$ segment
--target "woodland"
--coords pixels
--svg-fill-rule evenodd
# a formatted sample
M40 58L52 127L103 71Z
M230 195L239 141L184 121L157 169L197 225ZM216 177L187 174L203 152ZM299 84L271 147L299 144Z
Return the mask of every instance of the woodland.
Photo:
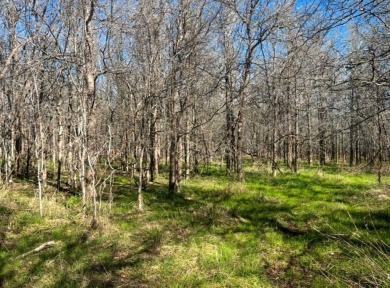
M11 0L1 0L0 8L0 287L390 287L390 0Z

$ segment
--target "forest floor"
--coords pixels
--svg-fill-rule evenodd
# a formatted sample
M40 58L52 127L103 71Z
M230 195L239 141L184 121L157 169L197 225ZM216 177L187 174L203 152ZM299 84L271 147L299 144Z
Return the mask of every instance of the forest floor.
M390 178L384 178L384 184L378 185L374 174L353 171L343 166L329 166L322 169L313 167L301 170L298 174L286 173L275 178L262 166L248 165L245 172L245 183L239 183L225 176L223 168L213 167L203 171L202 175L184 182L180 194L172 196L166 193L166 180L163 176L144 193L146 211L140 214L136 208L137 195L135 185L125 176L116 176L113 191L114 197L111 212L107 200L107 193L103 194L97 225L91 225L91 218L83 216L80 198L49 188L44 197L44 218L40 217L36 186L29 182L20 181L0 190L0 286L7 287L390 287ZM55 241L54 245L35 253L24 254L49 241Z

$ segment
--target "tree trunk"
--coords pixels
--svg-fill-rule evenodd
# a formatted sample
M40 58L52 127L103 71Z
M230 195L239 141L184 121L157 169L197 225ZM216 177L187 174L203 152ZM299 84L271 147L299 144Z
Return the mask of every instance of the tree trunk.
M237 180L239 181L243 181L244 179L243 172L242 159L243 139L243 134L242 136L243 130L243 116L242 111L239 111L237 119L237 152L236 150L237 156Z
M277 128L278 124L277 119L278 119L276 101L274 101L273 110L273 125L272 144L272 176L275 177L276 177L277 172L278 168L277 161Z
M144 145L141 145L140 153L139 158L139 171L138 190L138 210L141 212L145 211L144 210L143 193L142 195L143 181L144 181L143 176L143 163L144 149Z
M325 122L324 124L325 118L325 109L324 107L320 107L318 111L320 127L319 128L319 155L320 165L322 166L326 164L326 156L325 137Z

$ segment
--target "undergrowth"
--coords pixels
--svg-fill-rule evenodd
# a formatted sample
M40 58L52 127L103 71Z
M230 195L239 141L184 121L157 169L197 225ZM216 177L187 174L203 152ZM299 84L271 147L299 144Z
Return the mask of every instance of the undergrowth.
M170 196L166 191L166 180L162 177L144 192L146 211L140 214L136 209L137 192L126 175L117 176L114 183L112 209L109 208L107 193L103 194L97 226L91 225L91 215L84 216L80 197L49 189L44 194L44 217L40 218L36 187L25 181L2 188L0 192L0 286L7 287L260 287L388 287L390 279L390 210L390 184L377 185L375 174L352 171L343 166L307 167L294 174L286 172L273 179L265 167L255 164L246 166L245 182L239 183L224 174L223 169L215 166L200 170L204 173L184 182L180 194ZM49 241L55 241L55 245L36 253L24 254Z

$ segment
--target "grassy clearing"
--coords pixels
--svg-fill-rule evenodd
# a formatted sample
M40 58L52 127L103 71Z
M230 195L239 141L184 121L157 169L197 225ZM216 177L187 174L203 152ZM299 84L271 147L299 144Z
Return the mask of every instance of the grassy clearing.
M104 199L100 208L99 226L91 229L90 218L83 216L79 198L50 190L46 192L44 201L45 217L40 219L35 187L27 183L16 183L11 187L3 188L0 193L0 225L1 229L0 272L1 286L8 287L272 287L388 287L390 274L390 188L388 184L377 185L375 175L356 173L344 167L307 168L296 174L288 174L273 178L260 166L254 165L246 168L245 183L238 183L224 175L223 170L212 166L201 175L185 182L180 195L167 195L165 178L153 184L145 194L146 213L141 214L136 211L136 190L124 175L115 178L113 207L111 213ZM21 255L50 240L56 241L56 246L22 258Z

